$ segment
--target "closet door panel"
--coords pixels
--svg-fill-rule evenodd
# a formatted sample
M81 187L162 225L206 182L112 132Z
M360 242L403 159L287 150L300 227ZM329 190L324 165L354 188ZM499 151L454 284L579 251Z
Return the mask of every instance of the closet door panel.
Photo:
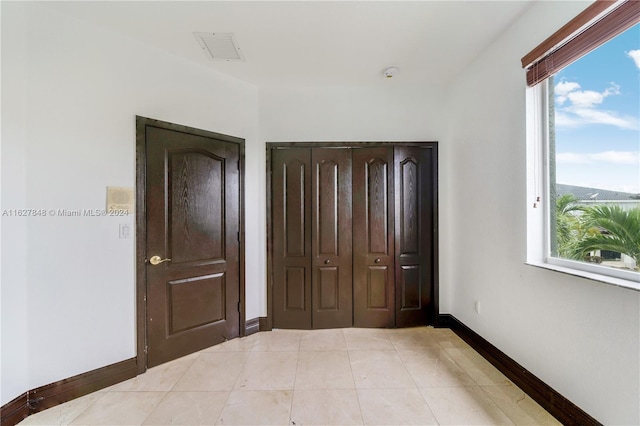
M312 328L311 287L311 165L310 148L292 148L290 149L277 149L272 151L272 171L273 261L273 323L275 328L297 328L308 329Z
M431 192L433 187L432 150L418 147L394 147L395 183L395 268L396 290L395 300L396 310L396 327L404 327L426 325L433 310L433 301L431 296L433 289L432 275L433 261L433 196Z
M379 148L359 148L353 150L353 218L354 304L354 327L393 327L395 323L394 310L394 229L393 148L381 147Z
M335 149L329 148L313 148L311 156L312 177L311 204L312 228L312 304L313 308L312 321L313 328L327 328L350 327L353 323L352 270L352 197L351 150L344 148Z

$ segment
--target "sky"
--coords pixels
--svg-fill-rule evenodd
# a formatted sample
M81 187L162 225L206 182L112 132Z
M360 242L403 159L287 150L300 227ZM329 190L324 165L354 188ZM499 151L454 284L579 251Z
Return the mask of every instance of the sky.
M640 193L640 23L611 40L554 75L556 143L556 183L636 193Z

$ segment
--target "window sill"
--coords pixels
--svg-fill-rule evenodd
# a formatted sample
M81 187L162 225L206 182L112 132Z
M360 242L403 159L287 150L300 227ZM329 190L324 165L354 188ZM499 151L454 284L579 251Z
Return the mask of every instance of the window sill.
M531 266L550 270L587 279L594 281L638 291L640 291L640 282L613 277L566 267L551 264L543 262L527 261L526 264Z

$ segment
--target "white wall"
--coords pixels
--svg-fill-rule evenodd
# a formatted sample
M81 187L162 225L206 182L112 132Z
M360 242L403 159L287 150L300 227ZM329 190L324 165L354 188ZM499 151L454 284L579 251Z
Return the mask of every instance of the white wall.
M451 244L458 260L451 267L450 281L452 314L566 397L605 424L640 424L640 293L525 265L526 253L526 213L533 200L526 199L525 92L525 76L520 64L521 57L588 5L583 2L536 2L532 8L459 76L447 99L448 127L442 140L455 154L451 176ZM481 301L481 314L475 314L474 301Z
M259 294L264 284L263 258L264 236L260 224L262 205L256 194L264 194L262 145L258 144L258 92L255 87L79 21L37 4L2 2L2 208L104 209L107 186L135 186L135 114L209 130L246 139L248 173L246 177L247 197L247 318L261 315ZM135 356L135 316L134 239L118 239L119 224L134 224L134 215L125 218L51 217L3 221L2 297L2 404L27 390Z
M403 87L396 82L382 79L379 87L360 87L286 88L280 87L260 88L260 140L270 142L385 141L439 141L444 117L442 112L443 90L435 87ZM441 269L440 278L440 313L448 313L450 306L450 293L447 285L449 268L444 267L449 261L450 246L448 236L449 222L447 214L449 199L448 189L451 166L449 150L446 144L439 143L439 177L440 183L439 216Z
M2 48L2 61L1 172L0 210L16 208L25 206L25 156L26 84L24 47L26 42L25 37L25 16L21 8L12 3L3 2L1 6ZM15 217L1 217L1 245L2 261L0 279L1 306L1 326L0 400L3 404L26 391L28 382L27 355L27 330L26 247L26 220ZM9 98L15 102L7 102Z

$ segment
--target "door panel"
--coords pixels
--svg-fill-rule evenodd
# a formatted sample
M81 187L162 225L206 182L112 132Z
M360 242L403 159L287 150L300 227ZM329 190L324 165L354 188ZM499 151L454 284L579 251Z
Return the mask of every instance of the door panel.
M352 202L351 149L312 148L311 153L311 163L313 171L312 180L311 214L312 218L312 284L313 328L327 328L350 327L353 321L352 274Z
M196 351L239 335L239 189L239 149L238 144L186 132L147 125L146 129L147 191L147 259L156 255L170 260L158 265L147 264L147 314L148 366L151 367Z
M308 148L274 150L272 157L272 171L273 263L273 314L274 328L297 328L308 329L312 328L311 287L311 167L311 154Z
M393 148L359 148L353 150L353 218L354 306L354 326L359 327L393 327L395 322L394 313L394 243L393 234L394 230L393 211Z
M396 233L395 239L396 283L401 284L396 286L396 327L426 325L433 310L433 302L432 298L433 284L432 278L433 266L433 195L432 150L418 147L395 147L394 152L396 201L395 205Z

